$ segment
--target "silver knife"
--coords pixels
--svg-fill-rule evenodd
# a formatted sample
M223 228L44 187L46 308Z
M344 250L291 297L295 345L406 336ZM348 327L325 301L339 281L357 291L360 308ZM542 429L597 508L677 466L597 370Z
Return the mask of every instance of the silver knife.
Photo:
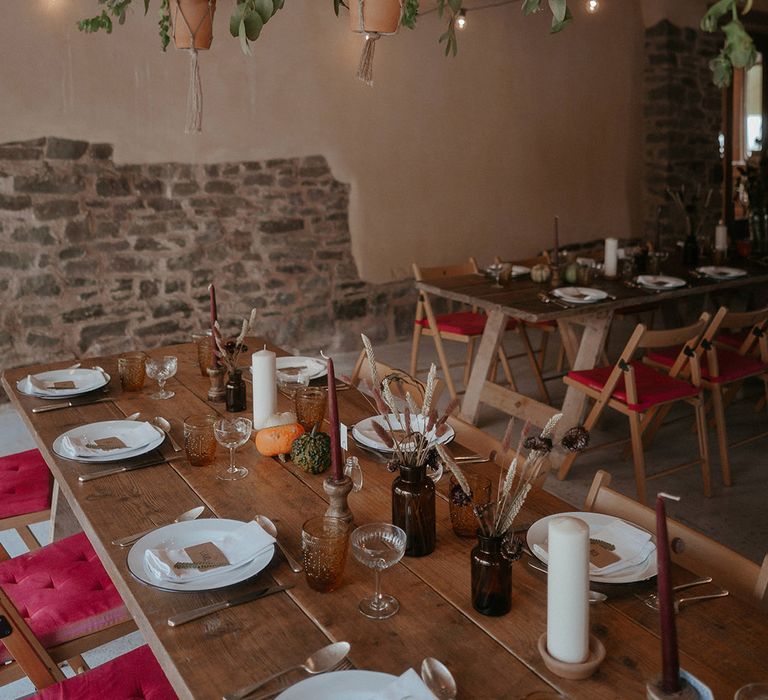
M280 586L272 586L260 589L217 603L205 606L172 616L168 618L167 623L170 627L175 627L219 611L265 597L294 587L294 584Z
M172 462L181 458L177 457L173 459L164 459L132 465L128 465L93 473L83 474L78 477L78 481L83 483L103 477L116 474L145 468Z
M52 404L33 408L31 413L41 413L74 407L85 406L105 402L110 402L115 400L111 397L105 397L85 402L68 401L63 403Z

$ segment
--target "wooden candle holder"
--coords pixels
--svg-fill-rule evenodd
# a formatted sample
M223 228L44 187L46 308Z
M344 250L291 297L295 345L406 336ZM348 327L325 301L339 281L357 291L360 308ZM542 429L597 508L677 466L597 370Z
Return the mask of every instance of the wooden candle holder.
M214 402L224 402L226 397L225 380L225 376L226 370L222 367L218 367L216 368L208 368L207 371L211 384L207 396L209 401Z
M352 480L349 476L345 476L341 481L335 481L330 477L324 481L323 487L326 494L328 494L330 502L325 514L328 517L338 518L346 522L351 525L354 518L348 504L348 496L353 488L353 484Z
M646 696L647 700L701 700L701 695L684 679L680 678L681 690L676 693L667 693L661 689L661 678L656 678L655 680L647 683L646 688Z
M593 635L589 634L589 657L582 663L571 663L563 662L551 656L547 649L545 632L538 639L538 650L545 664L550 671L559 677L570 680L582 680L591 676L597 669L604 659L606 654L605 648L601 641Z

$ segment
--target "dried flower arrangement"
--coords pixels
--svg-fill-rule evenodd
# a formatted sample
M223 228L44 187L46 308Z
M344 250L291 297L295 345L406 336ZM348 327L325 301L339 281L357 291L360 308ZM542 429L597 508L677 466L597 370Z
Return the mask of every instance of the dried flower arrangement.
M553 434L562 414L556 414L548 422L539 435L529 437L530 423L526 423L522 431L516 453L505 474L500 475L496 499L486 504L474 505L473 510L483 535L489 537L503 537L509 532L529 493L544 468L547 455L554 449ZM472 492L462 470L444 447L439 445L437 450L441 458L458 482L449 496L457 505L468 505L472 498ZM577 426L567 431L559 443L567 451L580 451L586 448L589 442L589 434L583 427ZM514 421L510 420L502 444L504 452L509 448ZM529 450L522 465L518 470L520 456L523 449Z
M374 351L370 340L365 334L361 335L370 369L370 383L366 383L366 387L372 398L371 404L383 421L372 421L374 430L381 441L393 451L392 464L407 466L421 466L427 464L433 453L432 444L447 431L447 419L457 406L457 402L453 401L439 414L433 403L437 381L437 370L435 364L431 365L425 385L400 371L394 372L380 379L378 373ZM391 388L394 383L412 384L423 388L423 400L420 408L410 392L406 391L401 410Z
M214 327L215 331L214 335L218 351L218 355L220 360L230 375L238 369L238 361L241 353L248 350L247 346L244 344L244 340L248 333L253 327L255 323L257 310L253 307L248 318L244 318L242 322L241 330L237 338L228 340L222 338L221 328L217 320Z

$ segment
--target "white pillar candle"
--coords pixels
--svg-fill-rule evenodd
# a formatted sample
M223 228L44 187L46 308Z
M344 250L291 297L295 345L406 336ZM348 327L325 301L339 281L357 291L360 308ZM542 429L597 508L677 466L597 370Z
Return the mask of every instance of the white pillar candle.
M715 249L719 251L726 251L728 246L727 238L728 234L727 227L722 219L721 219L715 229Z
M570 517L560 517L550 521L548 531L548 571L547 650L552 657L566 663L583 663L589 656L589 528L581 519Z
M604 275L610 278L616 276L617 272L618 248L618 239L614 238L606 238L605 241L604 264Z
M275 414L277 405L276 382L276 355L265 348L252 354L252 362L253 412L253 429L260 430L270 418Z

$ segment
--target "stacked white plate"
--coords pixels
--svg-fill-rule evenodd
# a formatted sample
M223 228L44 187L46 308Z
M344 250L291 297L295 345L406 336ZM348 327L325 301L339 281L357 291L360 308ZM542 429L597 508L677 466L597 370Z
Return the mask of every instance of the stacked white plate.
M739 278L747 275L746 271L741 269L728 267L716 266L705 266L697 268L697 272L708 277L719 280L725 280Z
M572 512L552 515L541 519L532 525L528 531L527 538L529 549L542 561L546 564L546 556L549 522L554 518L566 516L578 518L587 524L590 530L590 539L602 541L615 548L612 553L620 556L620 560L605 568L605 573L591 568L590 580L599 583L628 583L646 580L656 575L657 571L656 548L651 534L635 525L610 515L586 512ZM611 532L622 537L614 541Z
M49 371L27 376L17 381L17 389L23 394L46 399L66 399L78 396L96 390L105 386L110 382L110 376L101 369L74 368ZM74 387L56 389L54 385L58 383L73 383Z
M397 676L385 673L357 670L331 672L305 679L282 692L277 696L277 700L367 700L376 696L384 691L396 680Z
M567 302L577 304L587 304L605 300L608 296L606 292L598 289L581 287L565 287L561 288L557 288L551 293L555 296Z
M650 289L658 291L680 288L686 286L686 281L681 278L661 275L639 275L634 280L635 284Z
M353 427L352 434L354 439L365 447L384 453L391 453L395 449L386 445L376 433L373 427L374 422L379 423L388 433L390 424L394 430L403 430L402 416L398 416L394 414L388 414L389 425L383 416L374 416L360 421ZM455 431L451 427L446 425L447 430L438 437L430 435L430 446L447 443L454 439ZM426 418L421 415L411 415L411 431L424 434L426 426Z
M288 356L284 357L278 357L276 361L276 370L283 371L294 369L308 372L310 381L316 379L323 377L327 374L327 364L324 360L310 357L294 356Z
M53 452L62 457L84 463L100 463L124 460L143 455L160 446L165 438L165 432L148 423L124 420L111 420L88 424L74 428L58 436L53 443ZM119 437L127 447L108 450L86 449L79 453L77 446L88 445L109 437Z

